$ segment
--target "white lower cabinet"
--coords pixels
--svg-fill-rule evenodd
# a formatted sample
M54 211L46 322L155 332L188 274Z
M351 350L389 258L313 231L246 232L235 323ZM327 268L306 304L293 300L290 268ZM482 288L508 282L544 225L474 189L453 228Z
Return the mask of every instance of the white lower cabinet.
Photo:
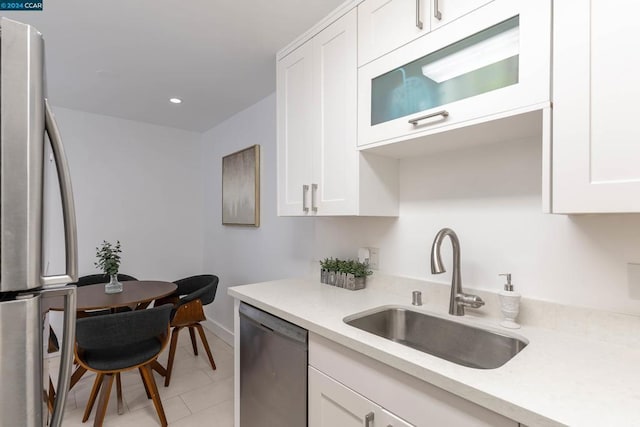
M380 406L313 368L309 366L309 389L308 393L309 403L309 427L364 427L384 426L397 427L412 426L409 423L386 411Z
M391 367L310 332L309 339L309 387L308 398L310 427L387 427L410 426L423 427L444 426L467 427L519 427L517 422Z

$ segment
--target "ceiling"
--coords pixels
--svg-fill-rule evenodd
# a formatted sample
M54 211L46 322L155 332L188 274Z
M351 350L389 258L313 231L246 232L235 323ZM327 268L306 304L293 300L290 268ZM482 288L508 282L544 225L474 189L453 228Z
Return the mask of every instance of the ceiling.
M43 11L2 13L6 17L34 25L45 37L48 94L52 104L73 109L200 132L207 130L275 91L275 53L320 20L344 0L201 0L179 1L153 0L44 0ZM178 105L169 103L171 97L183 98L183 103Z

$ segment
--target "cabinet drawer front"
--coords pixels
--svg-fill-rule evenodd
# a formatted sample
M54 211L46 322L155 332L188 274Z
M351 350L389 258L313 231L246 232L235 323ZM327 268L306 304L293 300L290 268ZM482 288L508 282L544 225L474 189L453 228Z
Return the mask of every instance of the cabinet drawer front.
M397 416L385 410L380 406L312 367L310 365L308 369L309 391L308 395L309 403L309 427L372 427L379 426L402 427L415 427Z
M308 395L309 405L309 427L361 427L365 425L365 419L367 415L374 412L374 405L368 400L315 369L309 365L308 372L309 391Z
M432 5L433 11L430 15L431 25L431 30L434 30L484 5L492 1L493 0L432 0L433 4Z
M358 146L396 141L440 131L452 125L549 101L550 73L551 13L549 1L516 0L497 0L359 69L359 89Z
M361 66L425 34L429 32L429 21L431 0L366 0L358 6L358 65Z

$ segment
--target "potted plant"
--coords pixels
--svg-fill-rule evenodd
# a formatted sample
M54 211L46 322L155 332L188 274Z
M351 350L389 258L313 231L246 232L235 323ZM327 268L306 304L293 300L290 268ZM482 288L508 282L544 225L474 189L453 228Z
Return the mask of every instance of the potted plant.
M366 277L373 273L367 264L354 260L343 260L330 258L326 258L320 262L321 268L321 282L352 290L356 290L364 288L366 284Z
M104 239L101 246L96 248L96 254L97 260L94 265L105 273L104 274L110 276L110 282L105 285L105 293L111 294L114 293L122 292L124 286L117 279L120 263L121 245L119 241L114 245Z
M323 259L325 260L320 261L321 269L321 282L332 285L336 285L336 278L337 268L339 261L338 259L328 258Z

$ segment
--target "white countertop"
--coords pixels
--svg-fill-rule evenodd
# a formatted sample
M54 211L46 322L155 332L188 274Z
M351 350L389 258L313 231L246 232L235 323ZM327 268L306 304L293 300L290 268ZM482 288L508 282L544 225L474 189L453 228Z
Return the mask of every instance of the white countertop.
M401 305L413 310L446 315L446 307L427 300L422 307L410 306L410 292L406 296L383 289L368 288L357 291L351 291L322 284L318 281L299 278L232 287L227 291L230 295L336 342L482 406L529 426L640 426L640 350L619 345L601 342L552 330L525 326L510 333L526 338L529 342L526 348L500 368L485 370L463 367L347 325L343 321L343 317L385 305ZM490 327L505 332L494 320L466 316L454 320Z

